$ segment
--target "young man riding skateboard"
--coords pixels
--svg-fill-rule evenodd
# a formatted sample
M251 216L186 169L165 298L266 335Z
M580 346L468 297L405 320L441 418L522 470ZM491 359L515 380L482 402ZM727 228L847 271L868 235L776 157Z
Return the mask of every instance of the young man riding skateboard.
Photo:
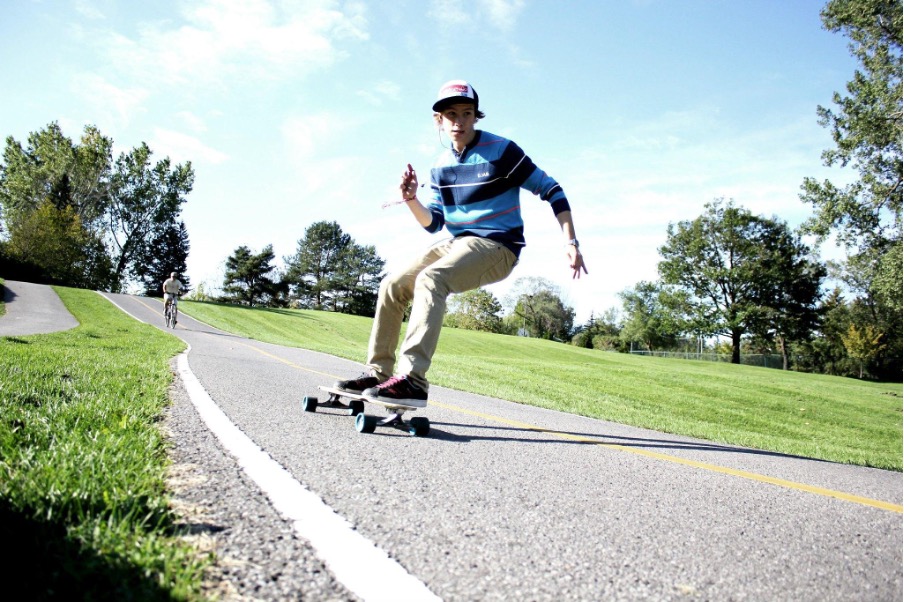
M563 232L566 257L574 279L587 272L575 233L569 202L558 183L535 165L514 142L474 127L477 121L485 116L479 108L479 96L469 83L455 79L443 85L433 106L435 124L451 139L450 147L441 154L431 170L431 194L425 205L417 196L419 179L409 163L399 186L402 199L418 223L432 234L445 227L452 236L433 245L405 269L385 277L381 284L366 362L367 370L355 379L335 382L336 389L363 394L367 399L425 408L429 385L426 375L438 343L448 296L499 282L510 275L525 244L519 194L521 187L548 202ZM407 303L413 303L407 331L400 350L399 370L395 373L396 351Z

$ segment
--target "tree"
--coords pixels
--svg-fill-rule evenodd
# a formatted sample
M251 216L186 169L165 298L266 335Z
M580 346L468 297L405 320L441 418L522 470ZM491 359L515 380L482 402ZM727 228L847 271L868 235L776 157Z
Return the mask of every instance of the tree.
M377 254L374 246L361 246L352 241L342 251L339 258L339 269L332 280L335 285L333 307L335 311L357 315L374 317L377 300L385 262Z
M778 315L804 319L796 313L817 304L822 271L809 257L811 251L796 238L784 223L755 216L748 211L722 199L707 203L705 213L696 219L669 225L667 241L659 250L662 260L658 266L662 281L684 291L698 329L707 333L730 336L732 344L732 363L740 363L741 340L745 333L766 330L766 325ZM807 299L807 291L817 296ZM806 285L798 280L808 280Z
M268 275L277 268L271 263L275 257L273 252L272 245L267 245L259 254L253 254L249 247L243 245L237 248L234 252L226 261L226 269L223 288L226 300L248 305L249 307L265 305L279 294L279 284Z
M855 71L853 80L847 84L847 97L836 92L833 97L837 112L819 105L818 110L820 124L831 129L836 148L823 151L825 165L853 166L860 178L842 189L827 181L820 183L811 178L804 179L802 199L813 205L818 212L807 224L808 230L823 237L836 229L841 243L850 248L866 249L885 246L896 241L900 243L902 200L902 79L901 75L902 41L902 2L898 0L830 0L821 13L824 27L833 32L843 31L851 38L850 50L864 69Z
M11 222L32 212L48 199L59 209L71 207L86 230L94 230L102 219L108 207L108 190L111 166L113 140L102 135L94 126L86 126L78 146L65 136L56 122L52 122L43 130L30 134L25 148L11 136L7 138L3 164L0 168L0 201L5 221Z
M514 309L508 320L516 322L515 330L528 336L562 341L570 339L574 318L574 309L566 305L562 299L560 291L554 284L544 278L532 277L523 277L515 281L508 302Z
M184 220L178 223L174 223L156 232L151 242L144 250L145 255L135 261L135 275L142 284L146 295L156 297L162 297L161 285L173 272L177 273L185 291L191 288L190 281L187 273L187 261L190 247L188 235Z
M103 136L94 126L86 126L79 145L63 135L58 123L53 122L46 129L30 134L26 148L11 137L7 138L3 164L0 168L0 205L7 232L17 230L17 224L34 223L34 218L47 219L48 213L32 216L46 201L59 211L77 217L84 234L80 239L87 245L82 254L90 260L72 265L92 271L80 275L72 270L66 270L67 285L78 286L91 282L109 289L121 289L128 279L147 273L150 268L142 263L153 257L153 244L167 228L175 227L184 197L191 190L194 176L190 163L170 168L169 158L150 166L150 150L146 144L121 155L112 169L112 140ZM34 262L29 262L36 275L43 269ZM112 265L112 278L102 272ZM109 257L101 258L101 250ZM70 243L79 239L70 237Z
M286 280L290 285L290 290L298 300L300 306L317 309L324 309L335 285L334 279L341 270L342 256L347 246L351 244L351 237L343 232L337 222L317 222L306 229L304 238L298 240L296 255L284 259L287 266Z
M29 135L26 148L10 136L7 140L0 172L0 207L9 240L4 244L3 267L8 276L14 273L20 278L86 288L109 289L113 283L111 264L107 258L102 235L103 214L106 210L112 141L92 126L86 126L80 144L76 145L63 134L56 122L44 129Z
M168 157L151 166L152 150L143 143L128 153L122 153L117 160L112 177L108 228L114 247L115 274L118 283L123 283L128 276L147 273L149 268L141 264L154 254L153 243L159 233L175 224L186 196L193 188L194 174L190 162L172 166Z
M502 331L502 307L493 294L483 288L479 288L454 295L450 298L448 311L444 320L444 325L456 328L479 331L498 333Z
M782 357L784 370L789 370L789 346L791 342L808 340L819 326L821 290L822 283L827 273L825 265L809 257L810 250L786 230L776 232L776 238L766 243L791 252L774 253L760 280L758 293L760 306L757 319L752 323L751 330L763 340L776 345Z
M673 293L659 283L641 281L632 289L627 289L618 294L623 303L623 310L626 317L621 333L622 339L628 342L638 341L644 344L648 351L673 345L684 330L685 322L679 306L680 295Z
M579 347L603 350L610 350L625 351L626 349L621 339L622 326L617 309L613 307L608 309L597 317L593 312L587 322L577 329L572 338L572 344Z
M49 198L31 212L19 215L12 225L9 239L5 245L6 253L19 263L29 265L34 271L28 275L36 281L93 289L106 289L112 280L112 269L101 240L83 227L80 217L71 206L57 208Z
M883 334L871 325L866 325L862 330L852 323L847 332L842 337L843 342L849 356L857 360L859 367L859 378L863 379L864 371L864 367L880 355L885 346L883 342Z
M829 31L844 33L850 40L849 49L860 65L847 85L845 94L833 94L834 110L820 106L817 110L820 124L831 129L835 147L821 153L825 166L852 167L857 176L850 184L839 188L831 182L805 178L800 199L814 207L815 215L804 224L805 231L817 235L822 241L834 232L838 243L847 249L848 259L839 266L847 281L856 279L862 285L853 289L876 314L875 327L885 332L889 344L884 351L886 371L900 376L902 323L902 196L902 94L902 0L830 0L821 12L824 27Z
M376 253L375 247L357 245L348 234L344 233L337 222L317 222L306 229L304 237L298 241L296 255L284 258L287 267L285 281L299 306L308 308L329 310L362 315L374 315L380 280L385 263Z

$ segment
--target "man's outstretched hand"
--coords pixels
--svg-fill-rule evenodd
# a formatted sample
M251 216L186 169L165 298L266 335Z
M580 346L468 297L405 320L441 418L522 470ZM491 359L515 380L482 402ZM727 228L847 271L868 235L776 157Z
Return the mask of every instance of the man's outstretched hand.
M582 270L586 275L588 272L583 257L579 250L576 246L569 245L567 253L570 267L573 271L573 279L580 279Z

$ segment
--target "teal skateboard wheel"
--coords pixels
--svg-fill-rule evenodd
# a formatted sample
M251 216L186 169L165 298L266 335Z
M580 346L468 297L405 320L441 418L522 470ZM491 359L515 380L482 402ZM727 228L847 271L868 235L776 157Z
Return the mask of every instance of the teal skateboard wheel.
M302 407L305 412L316 412L318 404L318 399L315 397L305 396L302 401Z

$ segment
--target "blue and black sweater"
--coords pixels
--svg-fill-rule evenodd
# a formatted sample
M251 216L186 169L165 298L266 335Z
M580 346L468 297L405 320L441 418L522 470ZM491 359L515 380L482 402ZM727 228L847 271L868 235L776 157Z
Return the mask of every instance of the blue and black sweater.
M570 209L566 196L558 183L535 165L522 149L513 142L485 131L477 130L474 140L459 155L450 148L439 157L431 170L432 200L428 207L433 216L432 223L425 228L433 234L445 226L453 236L478 236L497 241L509 248L517 257L525 243L519 196L520 187L549 202L555 215Z

